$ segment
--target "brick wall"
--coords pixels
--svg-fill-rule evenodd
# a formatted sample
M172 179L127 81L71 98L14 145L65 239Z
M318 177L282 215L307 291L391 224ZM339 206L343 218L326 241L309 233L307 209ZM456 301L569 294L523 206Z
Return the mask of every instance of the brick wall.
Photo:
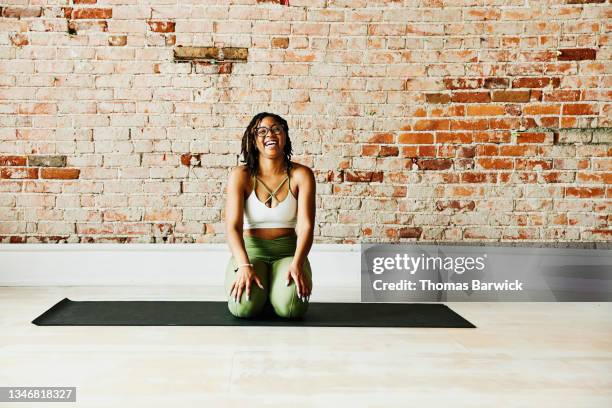
M611 6L604 0L394 0L187 1L85 0L42 2L3 0L0 7L0 242L222 242L226 175L239 161L240 139L252 115L264 110L278 113L288 120L296 160L313 168L318 179L316 242L439 240L518 240L607 241L611 240L612 124Z

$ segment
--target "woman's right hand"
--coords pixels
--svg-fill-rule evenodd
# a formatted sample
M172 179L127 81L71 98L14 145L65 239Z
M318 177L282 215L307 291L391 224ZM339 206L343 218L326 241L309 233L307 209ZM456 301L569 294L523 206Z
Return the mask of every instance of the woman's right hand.
M241 266L236 273L236 276L232 284L230 292L230 296L234 299L235 302L240 302L241 296L244 289L246 288L246 295L247 301L250 300L250 293L252 281L255 281L260 288L264 289L263 285L255 272L251 266Z

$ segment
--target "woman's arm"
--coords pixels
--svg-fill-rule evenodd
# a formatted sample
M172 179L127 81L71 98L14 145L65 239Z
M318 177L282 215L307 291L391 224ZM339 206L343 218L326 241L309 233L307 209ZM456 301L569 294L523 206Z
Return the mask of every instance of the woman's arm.
M242 264L249 263L249 259L246 250L243 237L243 213L244 199L242 189L242 174L243 170L240 168L234 168L229 174L227 186L227 195L225 211L226 220L225 224L226 230L227 241L235 260L238 265Z
M316 185L314 175L310 168L305 166L300 168L300 172L296 171L298 190L298 209L296 231L297 236L296 251L293 262L296 265L302 266L312 246L315 220L316 194Z

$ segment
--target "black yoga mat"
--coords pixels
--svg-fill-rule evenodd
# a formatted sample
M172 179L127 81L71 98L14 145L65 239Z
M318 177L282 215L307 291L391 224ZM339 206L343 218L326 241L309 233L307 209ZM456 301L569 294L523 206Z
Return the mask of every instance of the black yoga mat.
M69 326L77 325L92 326L282 326L375 327L425 327L476 328L474 325L443 304L415 303L325 303L311 302L305 316L297 319L288 319L276 316L269 302L259 316L247 319L235 317L229 312L227 302L217 301L75 301L65 298L31 322L36 325Z

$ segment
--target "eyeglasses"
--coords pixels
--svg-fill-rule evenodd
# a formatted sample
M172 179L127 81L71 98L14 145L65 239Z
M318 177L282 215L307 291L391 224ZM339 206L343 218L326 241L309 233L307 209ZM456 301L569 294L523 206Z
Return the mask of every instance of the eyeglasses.
M266 126L259 127L255 130L258 137L263 138L267 135L270 130L272 132L272 134L277 135L281 134L282 130L282 126L275 125L270 128L264 127Z

